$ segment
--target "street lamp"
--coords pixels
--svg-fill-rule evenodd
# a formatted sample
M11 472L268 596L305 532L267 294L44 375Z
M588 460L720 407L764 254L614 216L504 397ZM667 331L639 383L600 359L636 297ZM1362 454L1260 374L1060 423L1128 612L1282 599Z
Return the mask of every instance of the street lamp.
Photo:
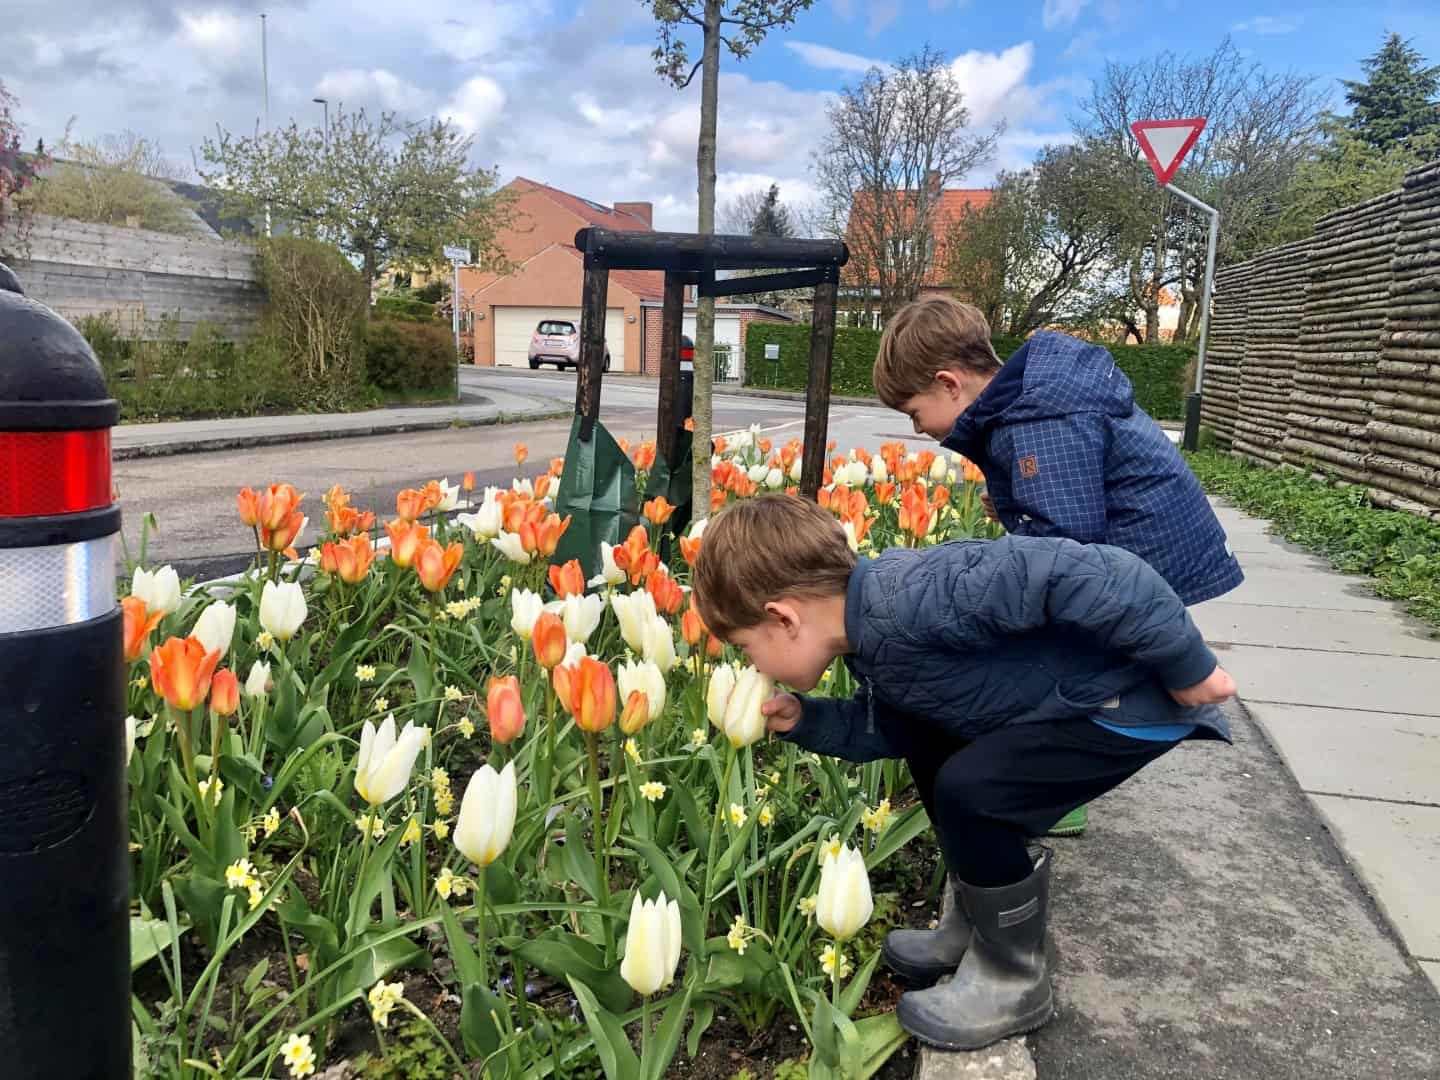
M324 114L324 123L323 132L325 143L328 149L328 130L329 126L328 115L328 99L321 97L314 97L312 101L323 106Z

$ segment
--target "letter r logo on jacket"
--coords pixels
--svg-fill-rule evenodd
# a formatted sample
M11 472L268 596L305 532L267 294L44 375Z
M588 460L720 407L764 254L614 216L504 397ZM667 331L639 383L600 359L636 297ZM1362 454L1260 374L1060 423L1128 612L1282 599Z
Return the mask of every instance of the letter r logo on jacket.
M1034 454L1022 456L1018 461L1020 476L1026 479L1030 479L1038 477L1040 473L1040 469L1037 457Z

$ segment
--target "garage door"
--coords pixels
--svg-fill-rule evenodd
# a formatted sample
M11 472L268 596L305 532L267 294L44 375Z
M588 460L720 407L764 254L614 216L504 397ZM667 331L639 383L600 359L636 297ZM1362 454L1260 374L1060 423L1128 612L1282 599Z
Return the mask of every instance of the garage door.
M510 307L496 307L495 312L494 342L496 366L528 367L528 351L531 338L541 320L555 319L569 321L580 327L580 308ZM606 337L612 360L612 370L620 371L625 369L624 322L624 309L613 308L607 310Z

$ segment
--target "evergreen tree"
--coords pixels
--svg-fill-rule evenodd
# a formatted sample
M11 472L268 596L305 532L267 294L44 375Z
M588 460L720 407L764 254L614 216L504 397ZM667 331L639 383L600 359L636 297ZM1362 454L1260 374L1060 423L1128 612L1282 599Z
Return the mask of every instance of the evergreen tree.
M751 235L760 236L787 237L794 235L788 210L779 200L779 189L777 184L772 183L756 210L749 229Z
M1345 80L1346 99L1353 109L1345 124L1349 132L1383 153L1393 149L1431 149L1440 134L1440 66L1427 66L1424 57L1406 40L1392 33L1377 52L1363 62L1367 78L1362 82Z

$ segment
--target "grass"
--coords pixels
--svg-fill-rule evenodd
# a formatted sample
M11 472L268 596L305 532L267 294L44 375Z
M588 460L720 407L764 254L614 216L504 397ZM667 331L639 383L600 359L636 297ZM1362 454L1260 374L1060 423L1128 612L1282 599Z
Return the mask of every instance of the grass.
M1340 571L1371 576L1377 595L1405 603L1412 615L1440 628L1440 524L1406 513L1371 506L1362 488L1324 483L1293 470L1270 470L1218 452L1204 451L1187 456L1192 468L1207 491L1226 498L1248 512L1271 520L1278 535L1326 558Z

